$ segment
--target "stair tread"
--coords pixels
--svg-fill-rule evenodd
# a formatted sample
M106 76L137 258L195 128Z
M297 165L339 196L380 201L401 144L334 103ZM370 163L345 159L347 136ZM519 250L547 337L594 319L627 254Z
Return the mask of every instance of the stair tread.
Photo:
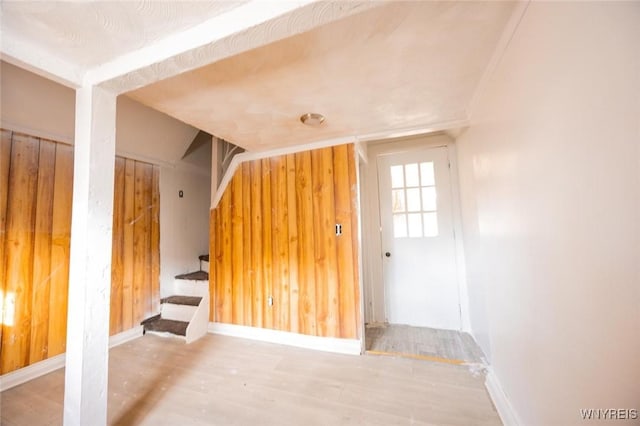
M203 297L190 296L174 295L161 299L161 303L168 303L177 305L198 306Z
M188 322L165 319L161 318L158 318L154 320L146 323L144 327L146 331L167 332L177 335L186 336L186 331L189 324Z
M196 271L194 272L188 273L175 276L176 279L193 280L200 280L204 281L209 279L209 275L207 272L203 271Z
M209 262L209 254L204 254L206 255L201 255L199 256L199 260Z
M145 325L158 319L160 319L161 315L162 314L157 314L142 321L140 324L144 326Z

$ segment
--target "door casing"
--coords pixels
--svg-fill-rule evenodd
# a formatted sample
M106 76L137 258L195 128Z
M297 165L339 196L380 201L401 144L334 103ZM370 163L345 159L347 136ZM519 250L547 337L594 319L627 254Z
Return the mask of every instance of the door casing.
M456 150L454 139L443 133L429 135L422 135L398 139L370 142L367 147L367 153L368 161L363 165L360 185L362 220L362 255L364 318L366 323L385 323L385 309L380 214L380 207L378 191L378 179L377 156L404 152L432 147L446 146L449 152L452 198L452 216L455 236L456 270L460 298L461 320L461 330L470 332L468 293L467 289L463 239Z

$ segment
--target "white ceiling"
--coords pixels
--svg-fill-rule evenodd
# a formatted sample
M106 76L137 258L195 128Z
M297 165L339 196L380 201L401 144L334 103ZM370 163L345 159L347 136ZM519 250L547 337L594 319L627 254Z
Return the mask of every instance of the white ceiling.
M247 0L203 1L151 1L130 0L126 1L86 1L72 2L46 1L2 1L2 32L14 35L26 44L36 47L44 51L54 52L62 61L85 68L97 66L118 57L152 44L172 34L178 33L245 3Z
M513 6L504 2L403 2L382 6L262 47L156 83L129 93L134 99L250 150L262 150L344 136L365 134L419 126L429 126L465 120L467 107L485 70ZM298 119L305 112L317 112L326 116L326 122L317 129L302 125Z
M5 59L61 81L70 81L72 85L97 84L120 93L127 90L132 98L169 115L250 150L263 150L339 137L352 137L375 133L401 133L407 129L456 127L467 120L467 111L517 2L403 2L333 2L301 0L294 2L191 2L169 1L81 2L2 2L2 52ZM321 112L328 120L319 128L304 127L297 119L304 112Z

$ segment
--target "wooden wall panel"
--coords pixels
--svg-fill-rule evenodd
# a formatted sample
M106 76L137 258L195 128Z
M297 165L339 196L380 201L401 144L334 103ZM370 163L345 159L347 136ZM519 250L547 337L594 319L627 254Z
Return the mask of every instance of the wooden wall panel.
M122 310L124 271L123 259L124 257L124 190L114 190L113 219L112 262L110 313L110 335L118 333L122 331L123 323L123 314ZM114 188L120 188L124 189L125 175L125 159L117 157L115 161L114 180Z
M287 208L287 178L286 157L276 157L271 159L271 190L273 212L272 223L273 232L272 236L273 256L273 277L274 295L273 318L273 329L290 330L289 311L290 300L289 285L289 235L288 231L289 223Z
M124 182L124 205L123 209L124 213L123 226L123 258L122 313L122 329L129 329L133 327L134 323L133 307L134 293L134 240L135 208L134 204L135 196L135 161L130 159L125 159Z
M66 331L73 177L73 148L67 145L1 129L0 158L0 299L3 314L0 330L0 373L4 374L64 352L66 347ZM110 333L114 334L128 329L159 310L159 167L118 157L115 163L112 274ZM139 311L134 312L132 282L138 286ZM137 192L135 178L136 168L140 170ZM143 271L138 275L134 274L134 270ZM133 217L137 210L138 218Z
M274 306L273 302L272 271L272 218L271 195L271 172L269 159L263 159L261 167L261 188L262 192L261 196L262 206L262 272L261 274L263 302L263 320L263 327L268 328L273 328L273 314Z
M350 280L357 282L358 277L355 272L358 268L357 259L354 255L354 248L357 240L353 238L357 234L352 222L352 200L355 200L355 182L352 184L349 172L350 159L353 155L353 151L349 151L351 146L342 145L334 148L333 162L335 197L335 222L342 224L342 237L337 239L337 269L339 281ZM344 287L340 288L339 300L340 335L357 335L358 331L357 317L352 307L359 303L353 288Z
M236 172L216 209L211 212L211 250L215 255L214 270L210 277L211 294L216 303L211 320L225 323L234 323L328 337L358 338L359 311L357 229L355 156L352 144L243 163ZM335 236L335 223L342 224L342 235ZM268 304L271 296L274 304Z
M34 253L33 257L31 337L29 353L29 364L48 358L48 333L51 263L52 217L55 169L55 158L56 144L42 141L40 145L37 185L34 238Z
M147 238L150 237L146 219L147 205L144 188L145 184L146 164L135 162L135 186L134 197L133 242L133 304L132 317L134 321L138 318L143 318L146 313L145 298L144 300L146 277L147 272L146 265L146 254Z
M358 164L355 160L356 156L354 144L349 144L348 149L349 189L351 202L351 224L350 228L352 243L352 255L353 259L352 263L354 278L354 282L358 284L360 279L359 274L360 269L358 247L360 247L360 241L358 235L358 210L359 206L358 191L358 175L357 170ZM356 305L356 309L354 313L355 317L355 324L357 336L363 338L361 335L360 319L361 311L360 313L361 301L360 286L357 284L351 290L354 294L354 300Z
M139 324L142 320L159 313L159 274L160 264L159 239L159 167L143 162L117 157L115 166L113 235L110 333L115 334L127 330Z
M0 354L2 351L2 335L3 325L5 321L3 317L5 298L4 289L5 291L5 256L6 216L6 209L8 198L8 190L9 170L12 142L11 143L12 133L3 129L0 132Z
M210 256L213 252L213 261L210 266L213 266L213 274L215 274L215 278L213 280L210 273L210 282L212 281L220 283L222 282L222 247L221 240L222 230L220 218L221 216L221 209L217 209L211 213L212 220L210 228L210 232L214 232L214 237L212 241L212 247L210 247ZM216 321L221 321L221 311L223 308L224 303L220 298L217 291L210 291L212 309L215 317L209 317L214 319Z
M221 225L222 263L221 267L222 273L222 283L224 283L222 290L219 294L220 298L218 304L222 307L221 312L221 321L228 323L232 322L233 301L232 296L232 268L233 254L232 250L231 213L231 192L227 192L223 197L221 201Z
M256 161L251 163L251 186L250 191L251 213L251 233L247 238L251 247L251 266L252 276L251 283L253 300L252 307L252 326L263 327L263 294L262 271L262 216L261 161Z
M296 171L296 199L297 211L296 219L298 238L298 248L297 257L299 265L298 274L299 301L298 312L299 331L303 334L316 335L315 270L314 239L315 241L314 228L313 205L312 170L311 152L304 152L295 155Z
M243 173L237 173L233 178L231 183L232 187L231 196L231 221L232 273L230 290L232 299L232 323L242 325L244 322L244 306L243 302L244 286L243 266L244 262L243 255L243 225L242 214L243 210L242 200L243 194L242 190L243 182Z
M313 224L315 264L316 288L317 335L335 337L339 336L338 301L338 281L336 252L335 217L334 183L333 176L333 149L323 149L312 151L312 171L314 219Z
M39 140L22 135L14 134L11 154L8 191L5 257L5 287L3 292L5 296L5 321L3 325L3 333L2 356L0 362L0 371L7 372L28 365L30 344L31 324L34 229L37 186L39 147Z
M291 154L286 156L287 183L287 204L289 245L288 249L289 257L289 313L288 328L282 329L297 333L299 332L299 297L298 246L297 207L296 186L296 168L295 155Z
M73 182L73 148L67 145L56 143L56 157L52 227L52 244L51 259L52 271L50 281L49 319L48 342L48 358L66 352L67 297L69 269L71 221Z
M243 291L241 296L243 303L243 318L242 325L252 325L253 287L253 270L251 269L252 261L252 247L250 241L252 221L249 219L252 217L251 204L251 165L245 162L242 166L242 223L243 241L247 239L247 243L243 243Z
M153 166L152 173L151 192L152 196L151 200L152 204L151 211L151 239L149 249L151 260L151 272L150 281L151 285L150 294L151 314L160 312L160 221L160 168L157 166Z

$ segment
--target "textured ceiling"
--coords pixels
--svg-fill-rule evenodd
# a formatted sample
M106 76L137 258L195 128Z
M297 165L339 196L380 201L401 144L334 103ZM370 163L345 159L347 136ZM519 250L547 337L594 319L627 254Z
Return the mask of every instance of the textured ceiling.
M312 30L156 83L129 93L134 99L250 150L261 150L316 141L333 137L349 136L467 119L466 111L514 6L512 2L394 2L317 28ZM310 128L300 124L297 117L306 112L320 112L328 118L320 128Z
M388 2L302 0L292 3L268 3L253 1L19 1L2 1L2 55L8 61L75 87L84 84L97 84L116 93L126 93L132 98L195 127L253 151L303 144L331 138L378 134L402 134L408 129L444 128L465 122L470 104L517 2L392 1ZM328 119L318 128L307 127L298 122L300 114L319 111Z
M167 36L187 29L238 6L247 1L151 1L130 0L126 1L76 2L64 1L2 1L2 31L45 51L54 52L57 57L65 62L87 68L104 63L112 59L147 46Z

